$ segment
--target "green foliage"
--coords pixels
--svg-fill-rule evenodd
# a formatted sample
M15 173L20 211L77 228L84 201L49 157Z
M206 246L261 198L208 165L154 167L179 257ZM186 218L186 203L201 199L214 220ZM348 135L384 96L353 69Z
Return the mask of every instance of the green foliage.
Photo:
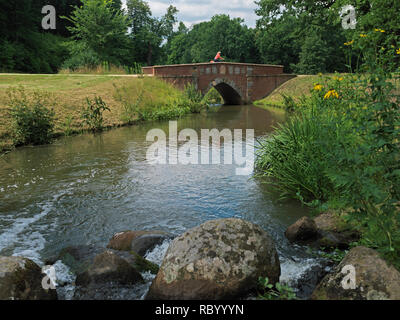
M28 94L22 86L18 88L12 88L8 90L9 104L11 108L10 113L13 119L13 139L15 145L32 144L36 145L49 143L52 137L54 125L54 112L47 107L49 104L49 95L45 93L37 91Z
M123 64L128 54L128 35L127 37L128 22L127 17L121 12L116 11L110 6L108 1L94 0L83 0L83 6L76 6L71 16L64 18L71 22L72 26L67 28L73 36L68 45L71 56L64 64L64 68L74 69L80 66L96 66L105 61L112 64L117 65Z
M296 300L297 298L295 293L293 289L286 285L284 285L280 283L279 282L274 285L270 283L268 277L262 278L264 277L261 277L257 280L259 280L259 285L262 292L258 295L259 300L260 299L267 300Z
M205 104L210 105L223 104L224 102L223 98L222 97L217 90L213 87L204 95L202 102L203 101Z
M217 52L221 51L226 61L245 62L257 62L259 59L257 50L254 41L254 31L243 24L243 20L239 18L231 18L227 15L215 15L210 21L197 24L189 31L182 29L172 37L168 50L168 63L173 64L203 62L208 62L213 59Z
M304 202L323 204L325 208L344 209L349 212L349 221L361 226L362 236L360 243L379 250L387 260L400 267L400 213L400 147L399 143L400 129L400 99L399 70L395 73L390 71L396 69L400 54L397 36L386 35L386 31L380 28L375 28L369 32L353 34L353 39L345 42L351 49L361 52L363 64L357 74L344 77L335 76L316 84L306 107L301 109L269 139L262 141L256 163L260 175L269 176L284 196L296 197ZM386 36L397 44L381 47L387 41Z
M165 53L164 49L163 42L170 39L173 33L173 25L177 22L176 15L178 11L175 7L171 5L167 8L167 11L161 18L153 17L148 3L142 0L127 0L127 7L128 9L127 14L131 30L130 36L131 52L131 58L135 61L149 65L153 65L155 63L159 63L166 58L164 58Z
M83 108L82 113L82 117L84 124L88 126L92 131L101 131L103 128L103 112L107 110L107 111L111 111L101 97L95 97L93 101L87 97L86 100L87 106Z
M70 115L69 114L63 123L63 130L65 135L68 136L72 135L73 134L75 130L72 127L73 117Z
M348 252L348 250L341 250L337 248L336 247L333 251L329 251L329 249L324 247L319 248L323 251L315 251L310 248L307 249L308 253L309 253L316 257L321 257L332 261L337 264L340 263Z
M157 79L144 77L138 85L129 85L122 87L115 87L115 99L123 105L124 109L122 120L125 122L131 123L137 120L166 120L178 118L190 113L198 113L205 109L206 105L202 100L202 96L193 85L188 85L183 93L176 90L172 90L169 84ZM154 92L160 93L154 97Z

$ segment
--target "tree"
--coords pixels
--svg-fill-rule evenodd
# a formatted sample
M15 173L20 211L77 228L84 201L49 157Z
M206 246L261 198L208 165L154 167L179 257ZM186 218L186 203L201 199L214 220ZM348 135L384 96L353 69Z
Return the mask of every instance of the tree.
M184 63L207 62L214 58L215 54L220 50L228 61L243 62L259 62L259 54L255 44L255 35L254 30L250 29L244 24L242 19L238 18L231 19L228 15L215 15L210 21L197 24L188 32L182 25L181 32L176 33L171 37L168 49L168 63Z
M150 65L154 62L160 61L163 54L163 48L161 48L163 42L168 40L173 34L173 25L177 22L176 15L178 11L173 5L169 6L165 15L159 18L153 17L149 5L144 0L128 0L127 5L131 31L130 35L132 47L133 55L135 58L136 62L144 62Z
M329 71L346 71L343 44L346 40L345 33L339 20L332 21L332 12L336 10L334 7L335 1L331 0L312 1L308 0L259 0L256 12L260 18L257 22L257 45L262 55L264 62L274 63L279 62L284 65L287 72L315 73ZM266 58L271 60L266 62Z
M70 18L66 18L73 24L68 29L73 35L70 45L71 58L65 64L66 67L75 68L84 65L96 65L104 61L117 65L123 64L127 61L128 51L128 38L127 33L128 27L128 23L127 19L122 12L116 12L110 5L110 1L106 0L83 0L83 6L79 7L76 6Z
M47 1L43 0L26 0L14 1L0 0L0 71L14 71L36 73L42 72L47 73L56 72L65 58L67 54L62 45L64 39L42 30L41 25L42 15L41 10Z

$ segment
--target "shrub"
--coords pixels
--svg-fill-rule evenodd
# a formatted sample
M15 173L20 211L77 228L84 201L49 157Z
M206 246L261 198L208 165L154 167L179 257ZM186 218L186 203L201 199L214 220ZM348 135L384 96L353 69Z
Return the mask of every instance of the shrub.
M35 91L31 93L27 93L23 87L13 88L8 90L9 103L11 107L10 113L13 119L13 140L15 145L32 144L36 145L49 143L52 137L54 125L54 111L48 108L49 102L49 95L46 93Z
M217 90L213 87L205 94L202 101L206 104L208 105L223 104L224 104L224 101L222 97Z
M101 97L96 96L93 101L87 97L86 100L87 106L83 109L82 114L82 118L84 122L89 128L90 130L95 131L101 131L103 128L103 112L107 110L107 111L111 111Z

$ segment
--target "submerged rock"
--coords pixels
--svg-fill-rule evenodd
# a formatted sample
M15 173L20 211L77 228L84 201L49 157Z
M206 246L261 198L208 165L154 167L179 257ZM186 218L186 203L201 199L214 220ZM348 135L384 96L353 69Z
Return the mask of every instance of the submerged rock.
M87 285L91 283L99 283L114 282L122 284L132 284L143 281L143 279L139 272L129 263L124 259L120 257L111 250L108 250L96 256L91 266L86 270L78 275L76 281L76 285Z
M93 263L94 259L98 254L102 253L105 249L101 247L93 245L79 245L77 246L70 246L63 249L55 260L60 260L66 265L67 265L74 274L78 274L83 272Z
M289 241L294 242L301 243L306 242L313 241L317 240L320 236L315 221L308 217L304 216L287 228L285 232L285 236L287 237Z
M230 218L210 221L188 231L179 237L174 239L167 252L159 271L150 288L146 299L222 299L242 296L255 288L259 277L268 277L272 283L279 282L280 268L279 258L273 241L269 235L259 227L249 222L239 219Z
M0 257L0 300L57 300L57 291L50 288L45 290L42 285L42 281L45 276L42 272L41 268L34 262L29 259L21 257Z
M334 270L333 272L325 276L314 291L311 298L315 300L381 300L385 299L400 300L400 273L393 266L389 266L379 255L379 253L372 249L360 246L350 250L338 266ZM354 267L354 287L352 288L347 280L351 279L349 272Z
M148 251L153 249L157 245L161 244L166 239L172 238L172 236L167 233L160 231L124 231L114 235L108 244L106 248L123 251L133 251L142 256L144 256Z
M76 284L77 285L74 296L75 299L84 300L92 299L97 300L103 300L113 298L115 295L115 291L117 291L121 288L125 288L139 283L143 283L143 278L139 272L125 259L116 254L115 251L107 250L95 257L92 264L83 272L77 275Z

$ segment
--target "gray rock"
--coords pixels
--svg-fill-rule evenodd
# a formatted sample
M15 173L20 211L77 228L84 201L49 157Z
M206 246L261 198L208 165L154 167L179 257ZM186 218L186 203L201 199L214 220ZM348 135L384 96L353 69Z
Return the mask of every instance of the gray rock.
M280 270L279 258L273 241L269 235L259 227L249 222L239 219L230 218L210 221L190 230L173 240L167 252L159 271L150 288L146 299L223 299L243 296L257 286L258 277L268 277L272 283L279 282Z
M91 283L101 283L114 282L125 285L126 284L132 284L143 281L143 279L139 272L130 264L124 259L120 257L111 250L108 250L94 257L93 263L87 270L77 275L76 284L79 285L88 285Z
M372 249L360 246L350 250L338 266L330 273L323 278L314 291L311 298L315 300L381 300L385 299L400 300L400 272L396 270L393 266L389 266L379 255L379 253ZM344 266L354 267L355 283L355 288L343 286L342 283L349 275Z
M45 290L42 285L42 279L46 276L38 265L29 259L21 257L0 257L0 300L57 300L57 291L50 288Z

